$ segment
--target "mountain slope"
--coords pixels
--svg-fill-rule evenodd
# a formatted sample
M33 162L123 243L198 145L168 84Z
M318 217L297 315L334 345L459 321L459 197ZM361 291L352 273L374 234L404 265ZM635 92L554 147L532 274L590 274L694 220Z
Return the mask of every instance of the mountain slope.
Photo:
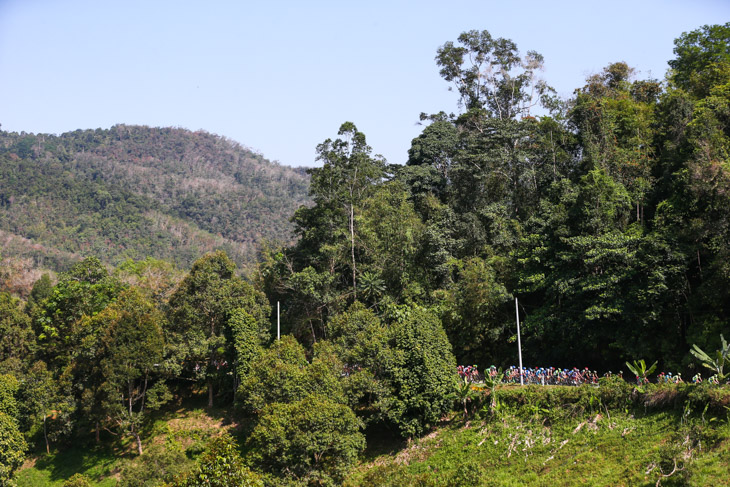
M0 132L0 230L15 237L0 249L5 256L32 257L37 265L59 270L80 255L96 255L112 265L130 257L137 259L149 256L171 260L185 267L203 253L216 248L224 248L241 265L254 258L257 246L263 240L290 241L292 228L289 220L296 208L307 202L308 178L303 169L294 169L273 163L230 140L204 132L192 132L184 129L118 125L106 130L79 130L58 136Z

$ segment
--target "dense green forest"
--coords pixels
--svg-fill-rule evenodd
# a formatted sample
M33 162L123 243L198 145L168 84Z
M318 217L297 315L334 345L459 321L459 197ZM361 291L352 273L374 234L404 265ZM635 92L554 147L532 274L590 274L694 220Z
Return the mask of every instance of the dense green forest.
M441 74L462 97L459 113L423 114L424 131L412 142L407 166L390 166L372 156L364 136L351 124L342 125L339 139L326 141L317 148L323 167L311 170L311 192L316 206L299 209L294 218L300 238L296 244L270 253L262 266L262 282L269 299L282 301L287 329L310 344L326 337L328 319L356 300L383 316L398 314L401 307L424 306L439 317L460 363L510 363L514 361L515 312L514 297L518 296L524 321L524 354L533 363L616 369L628 358L642 356L673 368L689 366L688 351L693 343L718 347L720 332L728 333L730 293L730 198L730 96L730 25L703 28L678 38L666 81L633 78L634 69L620 61L589 77L570 100L559 100L539 74L544 59L532 50L522 57L512 41L492 38L487 32L468 31L440 48L436 58Z
M65 272L39 277L24 295L8 285L23 270L3 263L0 304L0 485L39 485L44 464L53 472L45 485L300 485L490 485L487 464L507 483L511 462L502 458L503 446L524 452L523 483L536 482L540 473L563 479L566 485L589 483L667 485L698 481L716 484L727 464L730 348L724 338L730 336L730 24L703 27L678 37L665 80L635 78L635 68L618 61L589 77L568 101L559 98L540 74L544 59L533 50L522 55L513 41L469 30L437 50L436 63L442 76L461 97L454 113L422 114L423 132L412 141L407 165L391 165L374 154L363 133L350 121L316 148L320 167L309 169L309 201L299 194L307 180L299 173L264 163L221 138L178 130L125 127L52 136L2 134L1 230ZM457 363L500 368L516 363L515 297L519 299L525 363L616 371L633 361L637 383L608 375L598 387L504 389L492 375L479 385L457 375ZM469 449L483 464L426 454L412 460L376 461L352 471L364 450L420 438L448 419L467 431L438 441L449 449ZM281 237L266 233L267 222L284 217L291 204L301 205L291 218L295 239L261 247L259 263L242 277L235 260L251 255L253 239ZM656 366L686 375L713 374L717 384L644 384ZM608 450L598 476L575 467L567 451L587 459L595 448ZM63 473L64 452L77 452L80 444L94 454L74 472ZM281 306L282 338L276 341L277 303ZM549 473L546 463L555 459L566 468ZM210 234L210 252L195 238ZM37 463L20 470L28 451ZM156 221L156 235L142 231Z
M304 171L278 165L227 139L206 133L179 129L118 125L106 130L79 130L58 136L52 135L0 132L0 253L23 261L28 269L43 268L57 271L66 270L83 256L93 255L114 266L127 259L159 258L187 267L204 252L223 248L239 264L255 262L258 245L264 240L291 242L293 227L288 220L295 209L307 201L307 177Z

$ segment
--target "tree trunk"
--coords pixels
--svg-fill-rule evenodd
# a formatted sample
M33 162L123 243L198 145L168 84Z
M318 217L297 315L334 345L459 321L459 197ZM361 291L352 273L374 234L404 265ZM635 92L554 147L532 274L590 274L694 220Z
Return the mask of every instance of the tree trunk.
M208 390L208 408L211 409L213 408L213 385L211 381L209 380L207 384Z
M44 415L44 421L43 419L44 427L44 437L46 448L47 454L50 454L49 441L48 442L47 429L47 423L46 421L47 415Z
M95 423L95 440L97 444L100 443L100 425L98 419Z
M143 454L143 450L141 440L139 435L137 431L133 429L133 435L135 439L137 446L138 454L141 455Z
M350 223L351 245L352 271L353 287L354 295L354 299L357 300L356 277L355 247L354 226L354 206L352 203L350 206Z

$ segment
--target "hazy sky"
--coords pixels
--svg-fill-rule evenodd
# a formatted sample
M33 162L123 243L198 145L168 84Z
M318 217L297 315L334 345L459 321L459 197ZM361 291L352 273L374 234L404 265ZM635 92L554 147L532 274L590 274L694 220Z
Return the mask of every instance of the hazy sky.
M4 131L60 133L81 128L107 128L118 123L203 129L232 139L287 165L315 165L315 145L335 135L342 122L350 120L364 132L375 152L398 164L405 162L410 142L419 132L419 112L457 111L456 97L440 77L434 59L438 47L468 29L488 30L493 36L513 39L523 53L534 49L545 56L544 78L567 98L587 77L612 62L625 61L640 71L640 77L664 78L676 36L704 25L730 22L730 0L656 1L643 0L579 1L379 1L301 1L71 0L0 0L0 122Z

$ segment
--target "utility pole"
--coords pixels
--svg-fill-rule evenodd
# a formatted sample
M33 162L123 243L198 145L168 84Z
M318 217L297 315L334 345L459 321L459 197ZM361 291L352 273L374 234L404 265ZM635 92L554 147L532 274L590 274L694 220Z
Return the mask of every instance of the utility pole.
M524 386L523 369L522 357L521 346L520 325L519 314L518 299L516 296L515 299L517 328L518 351L519 361L520 384Z
M280 304L278 300L277 303L277 340L280 340Z

